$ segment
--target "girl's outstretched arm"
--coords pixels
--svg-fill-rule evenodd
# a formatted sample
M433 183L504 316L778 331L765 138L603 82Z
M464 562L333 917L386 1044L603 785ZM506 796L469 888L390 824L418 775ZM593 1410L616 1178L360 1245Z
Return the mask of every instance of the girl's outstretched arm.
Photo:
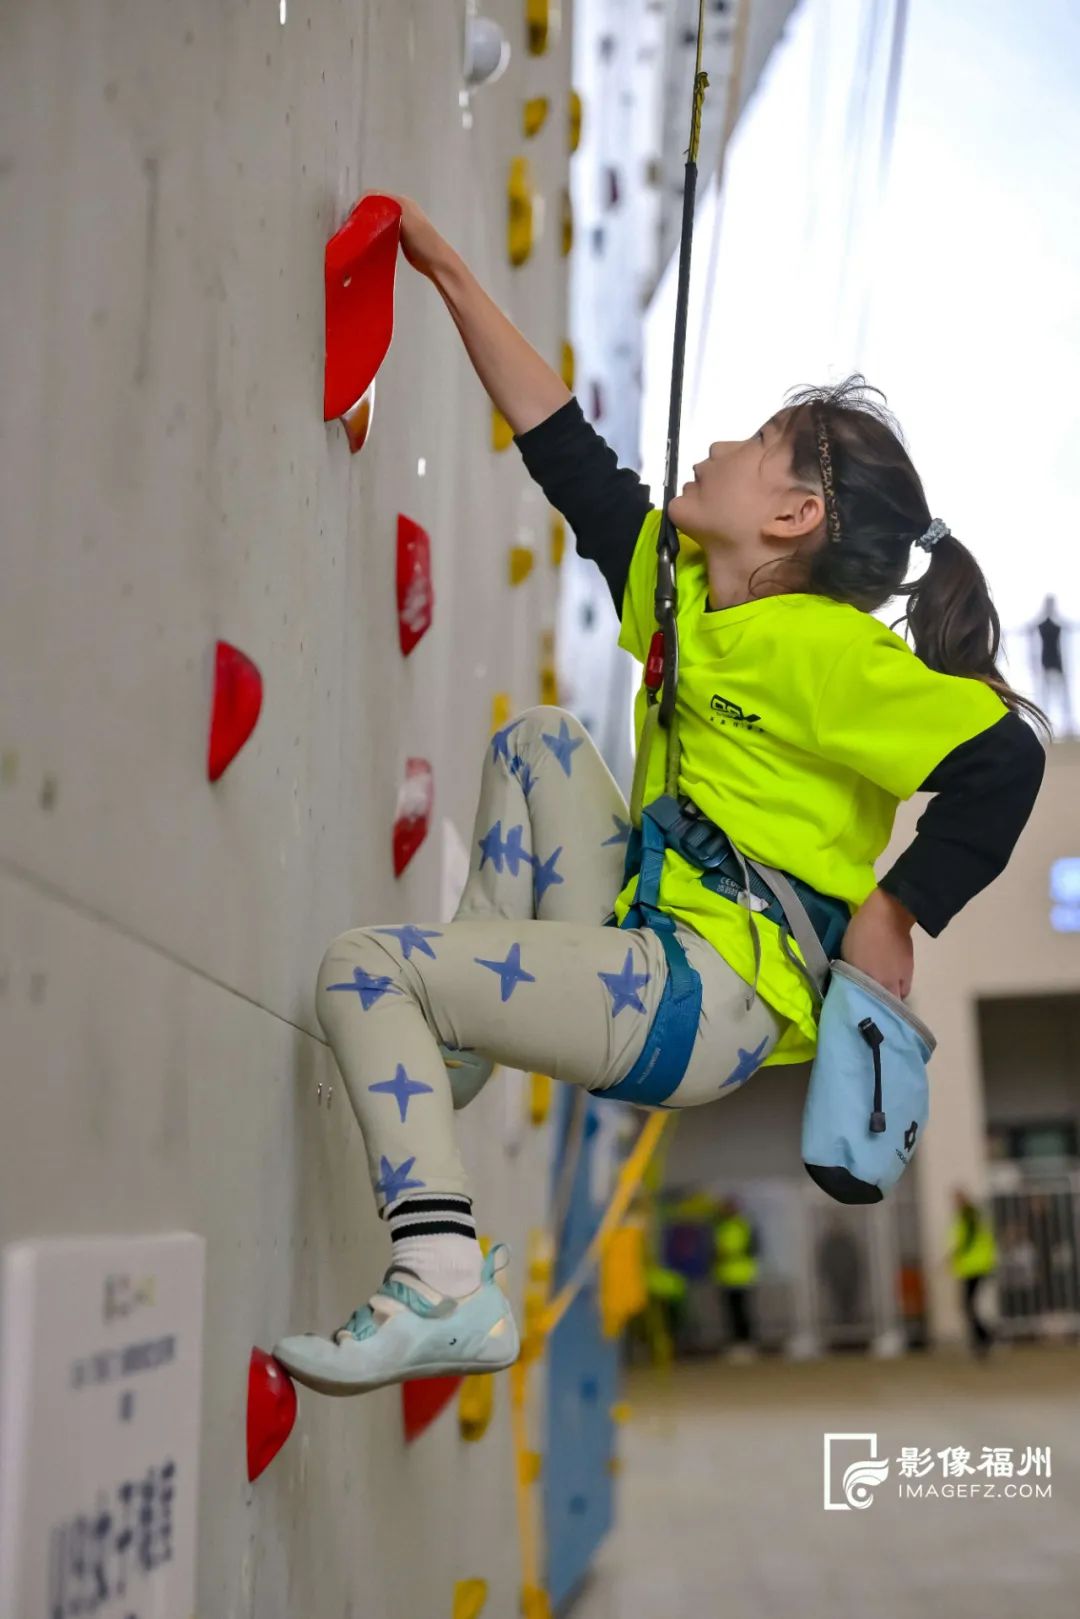
M617 613L621 613L625 583L638 533L651 507L649 491L634 471L620 466L612 449L584 418L578 403L563 382L486 293L467 266L413 201L397 196L402 209L402 247L408 261L435 284L453 318L479 378L492 401L510 423L526 467L553 506L565 516L575 534L579 554L596 562L608 583Z
M402 208L402 248L408 261L432 281L450 312L478 376L490 398L518 434L536 426L572 397L566 385L492 300L465 263L411 198L395 197Z

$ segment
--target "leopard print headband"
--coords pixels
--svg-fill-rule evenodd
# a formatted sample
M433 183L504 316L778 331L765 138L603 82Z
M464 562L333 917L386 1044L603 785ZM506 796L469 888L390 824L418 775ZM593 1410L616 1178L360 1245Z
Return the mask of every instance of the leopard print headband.
M824 415L819 409L814 412L821 479L825 502L828 536L830 541L839 542L841 538L839 515L836 502L831 455Z

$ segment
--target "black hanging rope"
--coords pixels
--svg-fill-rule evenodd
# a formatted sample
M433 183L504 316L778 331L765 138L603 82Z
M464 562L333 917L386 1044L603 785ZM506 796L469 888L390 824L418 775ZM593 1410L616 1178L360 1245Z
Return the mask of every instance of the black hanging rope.
M666 730L672 725L679 672L679 657L676 619L677 601L675 562L678 550L677 533L669 515L670 504L675 495L679 453L692 245L702 108L709 77L702 70L705 0L699 0L696 62L693 86L690 137L685 171L667 446L663 513L659 531L655 616L663 637L664 657L659 719Z

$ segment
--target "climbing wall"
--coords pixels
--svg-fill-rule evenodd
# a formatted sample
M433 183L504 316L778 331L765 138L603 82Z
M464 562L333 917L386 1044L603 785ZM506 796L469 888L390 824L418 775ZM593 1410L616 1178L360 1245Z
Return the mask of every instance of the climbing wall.
M461 77L465 0L251 0L178 6L159 0L13 0L0 12L0 183L11 228L0 245L6 316L0 347L0 493L6 540L0 615L0 1000L7 1100L0 1142L0 1242L69 1233L197 1232L207 1240L196 1608L207 1615L451 1615L457 1581L488 1581L487 1613L515 1612L518 1586L506 1386L482 1441L464 1443L453 1406L407 1446L400 1389L335 1403L302 1392L295 1436L253 1487L246 1482L244 1421L249 1350L289 1329L333 1326L379 1282L390 1248L368 1190L360 1140L312 1010L313 979L326 944L349 925L447 919L460 891L483 751L495 718L552 697L557 572L550 513L513 452L494 449L491 411L437 294L406 265L399 266L393 344L379 374L369 440L355 457L338 422L324 423L324 247L365 189L413 194L544 354L560 365L567 324L560 197L568 176L569 10L489 0L513 52L504 76L469 96ZM529 1122L525 1081L501 1076L459 1121L481 1230L511 1243L510 1293L519 1300L527 1231L544 1219L549 1133ZM260 672L263 701L253 733L217 781L208 781L207 747L219 641L237 648ZM406 658L398 630L397 547L402 516L430 536L433 623ZM410 759L429 765L434 798L415 854L395 876L393 824ZM533 239L511 264L507 234L511 177L534 192ZM526 135L523 104L546 97L548 114Z

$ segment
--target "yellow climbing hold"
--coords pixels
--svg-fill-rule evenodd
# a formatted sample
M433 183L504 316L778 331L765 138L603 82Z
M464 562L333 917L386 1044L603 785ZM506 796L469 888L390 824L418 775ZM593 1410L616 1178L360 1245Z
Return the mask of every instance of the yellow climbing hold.
M545 54L557 36L560 18L558 0L526 0L525 10L528 53L537 56Z
M612 1404L610 1408L610 1417L615 1424L624 1424L630 1420L632 1408L629 1402L622 1401Z
M521 1598L521 1613L524 1619L552 1619L552 1610L548 1593L540 1587L529 1585L522 1587Z
M492 732L503 729L510 721L512 710L511 698L509 694L501 692L495 694L492 700L491 723Z
M465 1376L459 1395L459 1429L462 1439L471 1442L476 1442L484 1437L492 1418L494 1407L494 1377L489 1372Z
M545 1122L549 1114L552 1101L553 1081L549 1076L533 1072L530 1082L530 1100L529 1104L530 1118L533 1125L538 1126Z
M512 426L502 413L493 404L492 409L492 448L497 452L502 452L510 448L513 442L514 435Z
M573 208L569 188L563 188L561 199L561 252L564 257L568 256L572 250L574 239L574 231Z
M534 564L535 557L532 547L515 546L510 548L509 576L511 586L518 586L531 574Z
M555 515L551 522L550 541L551 565L557 569L561 566L565 552L566 530L565 523L561 516Z
M569 92L569 151L572 156L578 149L581 137L583 108L582 99L579 93L571 88Z
M486 1603L488 1592L488 1581L476 1578L458 1581L455 1586L452 1619L478 1619Z
M522 1364L527 1365L541 1358L544 1352L546 1338L542 1329L547 1303L547 1289L534 1284L525 1286L523 1294L523 1310L524 1316L521 1357Z
M617 1337L624 1329L629 1320L646 1308L648 1297L645 1279L646 1249L646 1236L643 1223L631 1219L617 1227L601 1251L599 1267L599 1300L603 1334L609 1338Z
M534 240L534 211L535 193L529 163L524 157L516 157L511 161L508 184L508 255L512 266L519 267L527 262L532 253Z
M526 100L523 107L523 132L526 138L531 138L538 134L545 124L550 108L549 98L542 96L535 96Z
M575 352L572 344L568 341L563 341L561 355L561 376L564 383L569 390L573 391L575 376Z
M518 1457L518 1474L520 1483L526 1487L539 1481L542 1474L543 1458L540 1452L525 1449Z
M545 630L541 635L540 672L540 703L549 706L559 706L559 696L555 655L555 635L553 630Z
M530 1280L538 1282L549 1282L554 1272L554 1248L551 1233L544 1229L538 1227L532 1229L529 1234L527 1254L527 1270Z

